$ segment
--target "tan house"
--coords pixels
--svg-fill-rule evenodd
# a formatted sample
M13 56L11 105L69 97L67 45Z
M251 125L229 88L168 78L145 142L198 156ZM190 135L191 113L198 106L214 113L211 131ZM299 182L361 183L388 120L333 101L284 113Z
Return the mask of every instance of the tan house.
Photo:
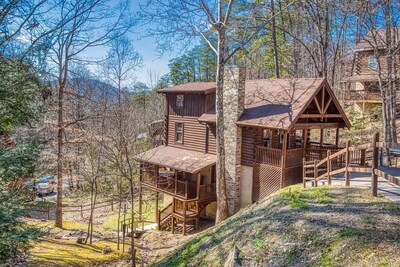
M303 158L310 160L325 157L328 149L335 150L338 146L338 135L339 129L351 126L339 103L325 79L301 79L245 80L245 68L227 67L224 83L224 117L227 182L229 210L231 214L265 197L283 187L301 182ZM165 120L165 145L157 147L135 157L141 164L141 183L142 189L153 191L164 196L164 209L157 212L157 221L160 227L171 227L173 232L177 226L185 233L188 225L197 226L201 216L215 216L216 206L216 182L215 165L217 160L216 147L215 83L201 82L185 84L159 90L166 97L167 105ZM326 129L334 129L336 136L334 143L329 144L323 141L323 134ZM310 140L310 131L316 129L320 137L315 143Z
M382 105L382 100L379 83L379 77L381 80L383 89L389 77L386 72L387 66L387 58L386 53L388 46L386 43L386 29L381 29L376 31L370 32L355 46L354 53L354 67L352 75L342 80L342 93L340 97L344 102L353 105L356 110L363 113L370 113L374 107ZM392 38L397 45L398 42L398 27L392 31L394 31ZM393 60L399 63L399 56L397 55ZM397 96L397 102L400 103L400 93Z

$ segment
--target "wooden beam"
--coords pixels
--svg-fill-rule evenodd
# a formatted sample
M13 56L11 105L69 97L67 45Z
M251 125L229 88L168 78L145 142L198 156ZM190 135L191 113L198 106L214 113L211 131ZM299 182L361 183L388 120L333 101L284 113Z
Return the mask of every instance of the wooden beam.
M323 112L320 106L316 97L315 95L314 99L315 105L316 103L317 108L321 115L322 113L323 115Z
M297 130L300 129L306 129L308 128L312 129L329 128L339 128L339 123L298 123L294 125L293 129Z
M325 107L323 111L324 115L326 113L328 108L329 108L329 106L332 100L332 98L331 96L325 105Z
M302 118L342 118L342 115L340 114L303 114L299 117Z
M321 106L321 110L324 111L325 109L325 86L323 86L322 93ZM321 112L324 113L326 112Z
M339 128L336 128L335 144L337 146L338 146L339 140Z

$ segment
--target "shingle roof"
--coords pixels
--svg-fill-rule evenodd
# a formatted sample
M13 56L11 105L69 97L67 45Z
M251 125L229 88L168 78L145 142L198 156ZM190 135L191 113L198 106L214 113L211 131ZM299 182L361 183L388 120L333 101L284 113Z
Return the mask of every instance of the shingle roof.
M238 122L239 125L247 125L269 127L283 129L288 129L295 121L298 116L317 92L324 82L323 78L304 78L300 79L287 79L265 80L250 80L246 82L245 101L245 110Z
M157 90L157 92L162 93L183 93L187 92L192 93L206 93L211 92L215 90L216 86L215 82L191 82L193 83L188 83L182 84L167 88L165 88Z
M168 146L160 146L138 155L134 157L137 160L143 162L147 162L151 164L159 165L172 168L177 170L191 173L195 173L209 166L214 165L216 161L216 155L206 154L202 153Z
M385 48L387 47L386 38L386 29L379 29L377 30L369 31L363 38L360 42L356 44L355 51L364 51L373 50L375 46L379 49ZM395 46L399 45L398 44L399 38L399 28L397 27L392 29L392 41Z

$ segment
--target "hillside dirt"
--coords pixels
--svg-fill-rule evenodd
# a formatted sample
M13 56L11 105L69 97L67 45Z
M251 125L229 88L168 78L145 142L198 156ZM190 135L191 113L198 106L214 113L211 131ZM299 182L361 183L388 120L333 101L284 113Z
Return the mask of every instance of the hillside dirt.
M296 186L282 190L265 200L239 212L218 227L214 227L192 238L180 248L157 263L156 266L224 266L226 259L235 246L240 250L239 260L254 263L259 266L400 266L400 206L383 197L372 197L367 189L336 187L326 187L312 188L304 190Z

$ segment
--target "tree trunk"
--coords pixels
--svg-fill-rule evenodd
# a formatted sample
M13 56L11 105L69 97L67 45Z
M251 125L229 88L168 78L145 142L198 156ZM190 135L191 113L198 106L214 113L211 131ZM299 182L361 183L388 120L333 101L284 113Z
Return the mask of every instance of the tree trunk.
M216 175L216 185L217 203L216 224L220 223L229 217L229 211L228 206L226 185L225 170L225 153L224 130L223 98L223 86L225 58L225 30L220 28L218 36L218 54L217 61L216 84L216 122L217 134L216 138L217 148Z
M64 89L63 85L59 85L58 104L58 118L57 123L58 127L57 142L57 196L56 215L55 226L61 228L62 228L62 220L63 222L62 213L62 193L63 171L63 130L64 132L63 123L63 99Z
M275 13L274 0L271 0L271 6L272 24L272 36L273 44L274 56L275 74L276 78L280 78L279 62L278 55L278 49L276 35L276 24Z

